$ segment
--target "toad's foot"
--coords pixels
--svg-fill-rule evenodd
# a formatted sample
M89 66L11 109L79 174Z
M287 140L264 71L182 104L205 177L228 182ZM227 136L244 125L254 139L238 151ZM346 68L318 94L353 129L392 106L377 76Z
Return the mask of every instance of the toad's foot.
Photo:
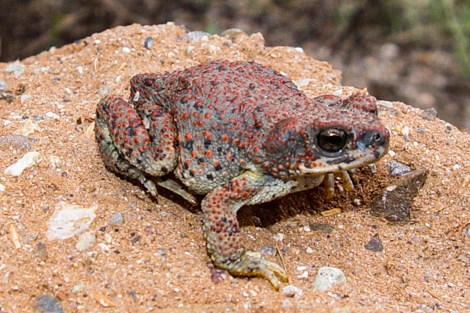
M244 251L240 257L236 261L229 265L228 269L229 273L235 276L244 276L261 277L267 279L272 285L278 291L282 282L288 282L288 277L285 271L282 267L275 263L269 261L264 258L260 253L249 251Z
M325 175L324 174L324 178L323 183L325 187L325 198L326 200L330 200L334 197L335 191L334 192L335 184L335 180L334 182L335 174L335 173L330 173ZM343 186L346 191L350 192L354 190L354 184L348 172L346 171L342 171L338 173L336 173L340 178Z
M182 186L172 179L167 178L165 179L158 179L157 182L158 186L162 187L178 195L193 205L197 205L198 203L197 199L190 193L185 190ZM155 197L157 196L155 192L155 194L148 188L150 187L146 185L147 190ZM153 186L155 185L152 182ZM156 193L156 188L155 191Z

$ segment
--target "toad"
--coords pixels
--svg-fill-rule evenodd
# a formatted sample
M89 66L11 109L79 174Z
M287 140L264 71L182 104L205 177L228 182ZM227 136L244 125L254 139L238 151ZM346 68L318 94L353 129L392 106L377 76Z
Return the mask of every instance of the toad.
M98 103L95 132L104 164L109 170L142 183L152 196L157 196L157 184L169 189L194 202L193 194L205 195L201 204L203 215L203 228L208 254L215 265L236 276L256 276L265 278L277 289L287 278L286 271L279 265L266 259L259 253L245 249L240 243L241 233L236 213L242 206L266 202L288 194L314 188L332 173L342 172L378 161L388 151L389 133L378 118L376 99L369 95L357 93L345 98L329 95L310 98L300 91L293 82L275 70L253 62L213 61L173 73L135 75L131 80L130 97L128 101L115 96L106 96ZM179 182L164 178L173 173Z

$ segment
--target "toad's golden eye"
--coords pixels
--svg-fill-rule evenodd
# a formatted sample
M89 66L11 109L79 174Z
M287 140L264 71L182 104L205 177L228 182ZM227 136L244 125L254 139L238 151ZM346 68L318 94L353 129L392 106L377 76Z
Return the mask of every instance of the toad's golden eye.
M330 153L334 153L339 151L344 148L347 143L348 137L347 133L343 130L336 128L329 128L321 131L317 136L317 141L319 148L326 152Z

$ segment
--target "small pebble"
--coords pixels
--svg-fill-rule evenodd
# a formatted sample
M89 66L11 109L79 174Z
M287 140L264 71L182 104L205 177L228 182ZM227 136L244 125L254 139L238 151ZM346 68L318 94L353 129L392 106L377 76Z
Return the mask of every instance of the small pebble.
M43 261L46 261L48 257L46 244L45 244L42 242L38 242L34 249L34 253L36 257Z
M104 236L104 238L105 242L109 244L112 243L112 238L110 234L109 233L105 233Z
M49 157L49 161L52 167L55 168L59 168L61 163L61 160L59 156L51 155Z
M381 240L378 234L375 234L369 241L369 242L364 245L365 249L370 251L377 252L382 252L383 250L383 245Z
M19 128L14 131L14 134L19 135L25 136L26 137L31 135L35 132L37 131L41 131L40 127L39 126L35 121L31 120L28 120L22 124Z
M297 271L304 271L308 269L310 267L306 266L299 266L295 269L297 269Z
M144 42L144 48L148 49L148 50L152 49L154 41L152 37L147 37Z
M319 269L319 270L313 284L313 288L318 291L326 291L332 288L333 286L346 283L346 278L342 270L332 267L323 267Z
M30 245L37 239L39 235L37 234L39 233L32 233L26 237L25 240L25 244Z
M223 270L215 268L211 268L210 271L211 282L218 283L224 280L228 277L227 272Z
M42 158L39 152L27 152L24 156L15 163L5 169L4 173L7 174L14 176L20 176L26 168L32 167L34 165L40 162Z
M429 108L424 110L423 110L421 114L421 117L426 120L431 121L435 120L435 119L437 116L437 112L435 108Z
M19 61L14 61L16 62L10 63L8 64L5 69L5 72L11 72L17 77L21 76L24 72L25 70L25 66L20 63Z
M318 82L318 80L317 79L309 78L303 78L305 79L295 80L292 82L300 89L301 89L309 84L311 83L309 82Z
M187 48L185 50L185 55L187 56L191 55L195 47L193 46L187 46Z
M32 99L32 95L26 94L24 94L20 96L20 103L23 104L27 102Z
M160 256L165 256L167 255L167 251L166 250L162 248L158 248L156 253L155 254L155 255Z
M58 298L55 297L50 295L43 295L36 298L36 302L35 305L37 310L42 313L62 313L65 311L64 310Z
M260 252L263 254L268 255L276 255L277 252L275 247L273 246L263 246L260 248Z
M0 192L4 192L5 190L5 186L4 185L0 183Z
M384 188L379 195L373 199L370 205L372 213L377 216L384 217L391 222L408 222L411 217L411 204L426 180L427 174L427 169L421 169L409 173L403 176L392 184Z
M138 235L134 236L131 240L131 244L134 245L140 241L141 237L140 235Z
M233 37L243 35L248 35L244 31L238 28L230 28L221 32L220 35L224 37Z
M383 109L394 109L394 107L393 102L384 100L378 100L377 103L377 105Z
M105 252L109 252L110 251L110 247L104 243L99 242L97 246L101 249L101 251ZM95 251L91 251L89 252L93 252Z
M8 91L0 91L0 100L4 100L8 103L12 103L15 98L14 94L10 91L6 90ZM4 121L4 124L7 125L6 123L11 122L7 120Z
M322 223L313 223L309 226L312 231L321 231L327 234L332 233L334 229L331 225Z
M291 301L288 299L284 299L283 298L282 303L283 308L289 308L293 305L291 305Z
M347 296L337 292L333 292L329 294L329 295L334 297L338 299L343 299L347 297ZM350 312L349 310L345 311L349 313Z
M139 300L137 298L137 291L135 290L130 290L127 292L129 296L131 296L134 301L135 301Z
M333 95L338 96L342 96L343 92L342 88L341 88L334 90L332 93Z
M56 205L54 215L50 218L48 223L49 227L46 234L48 240L64 240L82 232L89 228L90 225L96 216L94 211L99 207L96 205L86 208L64 202L60 202Z
M354 198L356 199L352 199L354 200L352 201L354 206L360 206L361 204L361 200L357 198Z
M411 130L408 126L404 126L402 127L397 127L397 130L399 134L403 136L403 137L407 142L409 139L409 137Z
M388 166L389 174L392 176L402 176L410 172L411 170L411 168L405 164L402 163L394 160L390 160L389 162L388 160Z
M439 306L437 302L436 305L437 306L432 305L420 304L419 307L420 308L420 312L427 313L431 313L436 312L437 309L439 309Z
M4 80L0 80L0 92L6 91L7 87L7 85L5 81Z
M108 222L108 225L113 226L120 225L124 224L124 221L123 216L121 212L116 212Z
M282 242L285 236L284 234L280 233L276 233L273 237L273 239L279 242Z
M282 291L281 291L284 296L291 298L297 298L301 297L303 293L302 289L299 288L292 285L288 285L283 288Z
M461 254L457 256L456 259L457 260L461 262L466 266L470 266L470 257L466 255L462 254Z
M78 293L84 290L85 288L85 284L83 282L79 282L79 283L73 286L71 292L74 293Z
M122 51L127 54L131 52L130 48L128 47L124 47L123 46Z
M80 235L77 243L76 244L76 249L80 251L84 251L89 249L92 247L96 240L94 233L89 231L90 232L85 232L81 234Z
M108 86L103 86L105 87L101 87L98 91L99 94L101 95L105 95L109 93L110 89Z
M299 275L297 275L297 278L301 279L305 279L309 277L309 275L308 271L305 271L303 272Z
M154 226L147 226L144 228L144 232L149 235L153 235L157 233L157 232Z
M180 37L181 39L185 40L189 40L193 42L203 41L207 41L210 36L211 36L209 33L201 31L192 31Z
M306 253L309 254L313 254L314 252L314 251L311 247L307 247L306 249Z
M452 126L448 124L447 126L446 124L445 133L448 134L452 131Z
M54 119L60 119L60 116L58 114L51 112L46 112L45 115L46 117Z
M207 48L210 54L215 54L220 53L220 48L218 46L214 45L208 45Z

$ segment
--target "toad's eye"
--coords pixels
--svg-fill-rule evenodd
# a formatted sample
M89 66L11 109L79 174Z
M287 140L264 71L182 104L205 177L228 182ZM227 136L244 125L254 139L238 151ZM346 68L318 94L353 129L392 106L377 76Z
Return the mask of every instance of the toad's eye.
M346 132L343 130L335 128L330 128L322 131L317 135L317 142L319 147L326 152L332 153L337 152L344 148L347 142L348 137Z

